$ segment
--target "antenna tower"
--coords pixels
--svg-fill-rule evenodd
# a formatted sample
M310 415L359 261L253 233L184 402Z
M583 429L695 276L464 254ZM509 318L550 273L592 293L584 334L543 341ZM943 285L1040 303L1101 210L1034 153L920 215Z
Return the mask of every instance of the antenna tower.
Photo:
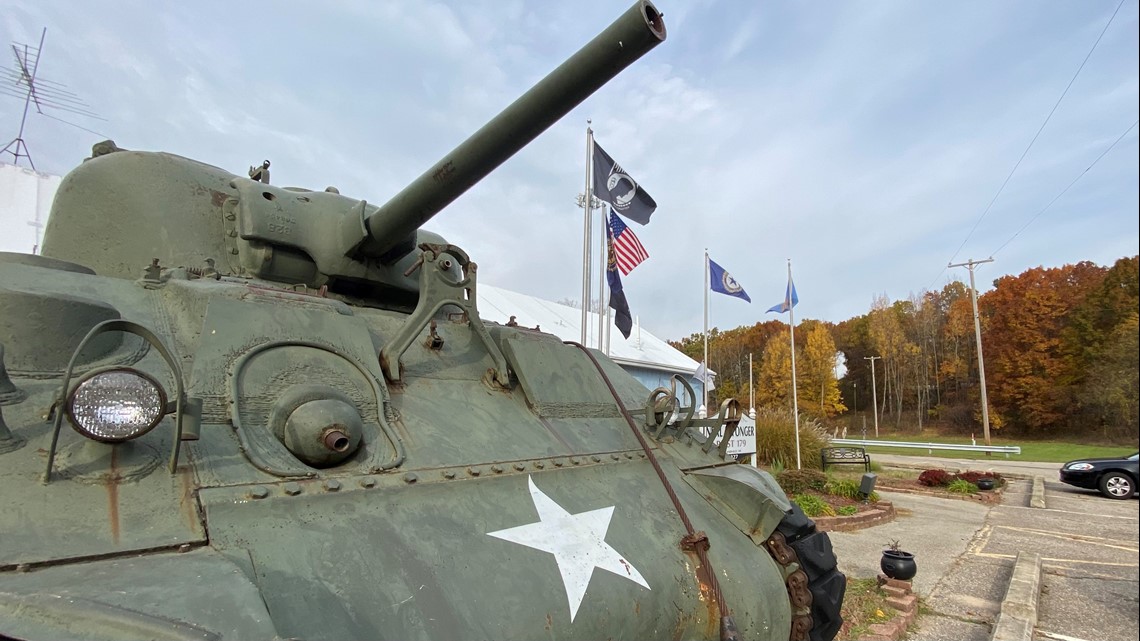
M15 59L14 68L0 70L0 94L24 100L24 106L17 136L4 146L0 154L11 154L14 159L13 164L18 165L20 158L25 158L34 171L35 166L24 137L25 128L30 108L34 106L36 113L87 131L91 131L47 112L58 111L103 120L80 98L63 84L42 78L37 75L46 36L46 27L41 34L39 45L34 47L23 43L12 43L11 50Z

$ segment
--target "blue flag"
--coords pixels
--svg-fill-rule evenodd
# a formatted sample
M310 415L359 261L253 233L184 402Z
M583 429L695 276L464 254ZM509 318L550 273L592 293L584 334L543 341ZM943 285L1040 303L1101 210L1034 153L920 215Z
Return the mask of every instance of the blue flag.
M729 273L716 263L709 258L710 282L710 287L712 291L743 299L750 303L752 301L745 291Z
M599 199L610 204L617 213L642 225L648 224L651 216L655 210L657 205L653 198L594 141L593 158L593 194Z
M784 301L768 309L767 312L775 312L780 313L787 312L797 304L799 299L796 292L794 284L790 276Z
M607 278L610 291L609 305L614 311L614 322L624 338L628 339L632 329L632 316L619 274L617 260L615 255L613 238L611 234L608 239L608 255Z

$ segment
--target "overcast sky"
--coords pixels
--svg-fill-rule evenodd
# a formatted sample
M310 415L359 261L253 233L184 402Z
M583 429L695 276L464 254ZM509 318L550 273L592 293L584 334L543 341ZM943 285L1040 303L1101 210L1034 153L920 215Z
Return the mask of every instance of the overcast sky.
M660 0L669 38L434 218L427 227L470 252L483 282L552 300L581 298L581 211L574 202L583 185L585 120L592 119L597 140L659 203L650 226L632 225L651 257L624 280L630 306L647 330L670 340L702 331L703 249L748 291L754 303L713 294L711 325L725 329L776 317L763 311L783 299L789 257L800 299L795 316L838 322L866 312L876 294L895 300L966 277L965 269L945 270L946 263L994 256L995 262L978 268L979 287L1029 268L1090 260L1103 265L1138 253L1138 134L1134 129L1067 193L1000 252L995 252L1138 119L1138 2L1126 0L1103 39L1001 196L961 246L1118 6L1116 0L912 2L735 2ZM39 170L63 175L106 136L127 149L172 151L244 175L250 165L271 159L273 183L321 189L334 184L346 195L381 204L622 14L629 2L592 0L558 3L520 0L261 2L76 2L72 0L0 0L0 42L38 43L41 28L48 28L39 76L68 86L105 121L54 112L103 136L32 114L25 136ZM0 140L14 136L23 102L0 95ZM25 220L0 220L6 246L18 235L32 233Z

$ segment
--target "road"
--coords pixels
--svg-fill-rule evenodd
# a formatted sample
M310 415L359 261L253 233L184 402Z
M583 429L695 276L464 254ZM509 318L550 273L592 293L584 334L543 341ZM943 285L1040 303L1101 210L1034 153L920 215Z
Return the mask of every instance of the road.
M882 465L925 469L936 468L955 470L995 471L1004 475L1031 476L1040 475L1048 479L1057 479L1061 464L1024 461L1013 458L1007 459L1004 455L996 454L990 459L981 460L961 459L930 456L908 456L893 454L874 453L871 457L873 461Z
M883 498L894 501L900 515L892 522L855 532L830 534L842 570L851 577L868 578L877 575L879 556L885 542L894 539L915 555L920 569L913 583L925 606L910 640L957 639L968 641L988 641L1019 550L1036 551L1043 561L1035 641L1072 641L1137 639L1140 579L1140 503L1136 500L1112 500L1055 482L1058 464L1031 464L1018 461L1009 466L997 463L991 468L1004 474L1039 475L1046 477L1046 509L1028 508L1032 482L1027 479L1012 479L1005 491L1002 504L990 508L975 502L882 491ZM914 467L925 467L924 457L876 456L877 461L895 457ZM973 461L962 461L962 469L988 469ZM936 458L939 467L956 468L954 462Z

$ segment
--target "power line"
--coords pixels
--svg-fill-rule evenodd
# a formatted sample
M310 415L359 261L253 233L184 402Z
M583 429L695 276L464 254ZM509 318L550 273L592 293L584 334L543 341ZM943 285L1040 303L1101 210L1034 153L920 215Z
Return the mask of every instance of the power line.
M1116 139L1086 168L1045 206L1032 217L995 251L990 254L991 256L995 255L1011 242L1033 222L1047 210L1084 176L1113 148L1133 130L1140 123L1139 119L1129 126L1127 130Z
M1078 68L1049 113L985 209L971 228L967 235L948 262L952 263L967 243L990 210L1009 182L1055 112L1088 61L1124 3L1124 0L1120 0L1114 12L1100 33ZM945 266L933 280L928 290L946 270Z

